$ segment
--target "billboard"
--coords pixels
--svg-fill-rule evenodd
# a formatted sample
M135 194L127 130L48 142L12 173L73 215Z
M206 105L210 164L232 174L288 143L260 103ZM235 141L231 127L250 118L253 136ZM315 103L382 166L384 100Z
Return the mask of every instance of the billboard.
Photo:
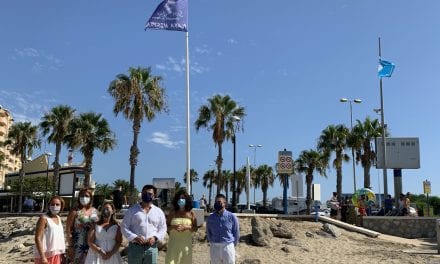
M386 145L386 168L391 169L420 169L420 159L419 138L415 137L395 138L389 137L385 139ZM383 158L383 147L382 138L376 138L376 146L375 146L377 155L376 158L376 169L384 169Z

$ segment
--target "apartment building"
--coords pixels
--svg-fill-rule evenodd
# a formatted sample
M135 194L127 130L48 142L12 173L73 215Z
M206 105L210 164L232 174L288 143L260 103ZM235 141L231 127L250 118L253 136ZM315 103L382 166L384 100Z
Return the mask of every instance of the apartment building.
M15 172L19 170L21 166L21 163L18 156L11 154L8 147L3 144L0 144L0 156L5 157L1 163L0 170L0 190L5 188L5 174ZM9 129L13 123L13 119L11 113L6 109L0 105L0 143L4 143L7 138L8 133Z

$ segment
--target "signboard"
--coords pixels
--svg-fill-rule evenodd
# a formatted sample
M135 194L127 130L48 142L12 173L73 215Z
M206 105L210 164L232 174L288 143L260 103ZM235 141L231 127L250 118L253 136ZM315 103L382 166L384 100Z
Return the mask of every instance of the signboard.
M175 178L153 178L153 185L158 189L174 189L175 187Z
M386 138L386 168L391 169L420 169L420 157L419 142L419 138L413 137L415 138ZM376 151L377 155L376 160L377 160L376 167L378 169L384 169L383 158L383 149L382 138L376 138Z
M431 194L431 185L430 181L426 180L424 181L423 182L423 186L424 194Z
M289 174L289 175L293 173L293 165L292 152L290 151L279 151L278 154L278 168L277 170L279 174Z

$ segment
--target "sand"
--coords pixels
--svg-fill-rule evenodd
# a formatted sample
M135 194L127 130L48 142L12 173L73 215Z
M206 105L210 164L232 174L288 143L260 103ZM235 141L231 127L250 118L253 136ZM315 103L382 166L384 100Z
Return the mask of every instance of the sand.
M335 238L322 231L322 223L302 221L282 220L276 220L289 228L295 234L293 239L272 238L268 247L258 247L253 245L250 239L251 227L249 218L240 218L242 242L237 246L237 263L258 263L360 263L418 263L429 264L440 263L440 258L437 254L435 241L423 239L407 239L384 235L374 238L368 237L361 234L340 229L340 236ZM27 233L10 236L6 239L0 239L0 263L33 263L33 249L34 241L33 230L29 229ZM193 248L193 263L209 264L209 243L196 239ZM0 227L6 226L20 218L9 217L0 219ZM36 223L37 217L21 217L21 221L29 222L29 225ZM204 238L205 231L203 227L197 232L196 237ZM165 252L161 251L159 255L159 263L164 263Z

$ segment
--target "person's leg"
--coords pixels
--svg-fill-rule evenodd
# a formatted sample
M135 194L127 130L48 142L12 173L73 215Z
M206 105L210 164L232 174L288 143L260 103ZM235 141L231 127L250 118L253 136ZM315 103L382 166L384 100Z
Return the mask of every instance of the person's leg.
M221 264L222 262L222 251L223 245L219 243L210 243L210 263L213 264Z
M158 251L157 244L154 245L150 247L145 250L142 263L145 264L157 264Z
M223 256L224 263L231 264L235 264L235 247L233 243L228 243L224 248L224 258Z
M143 246L138 245L133 243L129 243L128 252L127 257L128 255L128 263L131 264L137 264L142 263L144 253Z

